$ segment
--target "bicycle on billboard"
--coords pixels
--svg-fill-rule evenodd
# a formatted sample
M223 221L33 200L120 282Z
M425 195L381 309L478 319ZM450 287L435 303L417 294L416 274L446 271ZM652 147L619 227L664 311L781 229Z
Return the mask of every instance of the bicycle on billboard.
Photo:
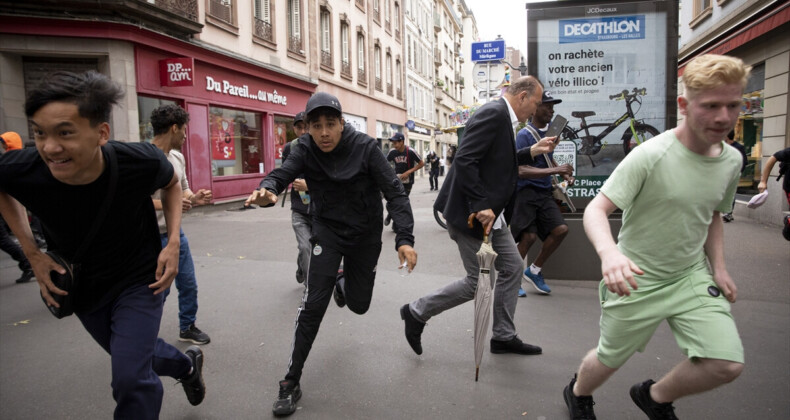
M597 166L591 156L597 154L605 145L601 140L626 121L629 123L629 128L625 130L622 136L622 143L625 156L635 147L647 140L659 134L658 130L652 126L645 124L643 120L636 120L635 115L641 108L642 101L641 97L646 95L646 88L634 88L631 92L624 90L618 94L609 96L610 100L625 101L626 112L614 122L604 123L587 123L586 118L596 115L596 111L575 111L570 114L574 117L581 119L581 125L578 129L574 129L570 125L566 126L561 135L559 140L569 140L575 143L579 154L588 156L593 167ZM596 127L607 127L597 135L591 135L589 129ZM635 112L633 109L634 102L639 105Z

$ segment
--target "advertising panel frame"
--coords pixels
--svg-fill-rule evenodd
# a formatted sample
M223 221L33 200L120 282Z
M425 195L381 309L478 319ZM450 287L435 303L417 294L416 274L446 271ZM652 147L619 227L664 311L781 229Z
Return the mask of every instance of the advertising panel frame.
M588 204L627 152L627 132L631 132L629 118L622 112L632 109L624 105L628 96L637 98L639 103L632 102L634 119L661 132L677 126L677 97L678 15L677 2L673 0L570 0L527 4L527 73L536 76L544 83L544 89L565 102L555 106L555 113L567 118L572 129L578 131L574 140L566 140L555 156L574 165L577 183L569 192L580 211ZM656 53L644 52L642 58L654 53L651 64L635 70L633 64L640 61L640 51L654 51L665 48L664 59L655 58ZM571 112L596 111L585 116L588 130L582 130L581 117L573 117ZM620 83L604 83L613 75L619 76ZM623 50L628 50L629 57L618 57ZM645 43L649 48L633 47ZM656 45L665 40L665 46ZM599 40L590 40L597 35Z

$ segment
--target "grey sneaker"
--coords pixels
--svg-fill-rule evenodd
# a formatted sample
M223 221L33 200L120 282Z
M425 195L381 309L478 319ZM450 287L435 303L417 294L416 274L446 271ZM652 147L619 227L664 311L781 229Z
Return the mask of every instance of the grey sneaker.
M596 420L596 418L593 407L594 403L592 396L575 396L573 393L573 388L576 382L576 376L575 374L569 385L566 386L563 393L565 401L569 411L571 420Z
M650 420L678 420L674 413L674 408L671 402L665 403L658 403L653 400L650 395L650 387L655 383L651 378L646 381L632 386L630 390L630 395L635 404L646 414Z
M278 395L278 399L273 405L272 411L275 416L286 416L296 412L296 403L301 398L302 394L299 384L292 380L284 380L279 382L280 389Z
M210 342L210 338L207 334L203 332L193 323L186 330L180 331L179 337L179 341L190 342L201 345L203 344L207 344Z
M198 405L204 400L206 389L202 374L203 358L203 354L200 348L193 345L188 348L185 353L191 360L193 369L191 374L186 377L179 380L183 387L189 402L194 406Z

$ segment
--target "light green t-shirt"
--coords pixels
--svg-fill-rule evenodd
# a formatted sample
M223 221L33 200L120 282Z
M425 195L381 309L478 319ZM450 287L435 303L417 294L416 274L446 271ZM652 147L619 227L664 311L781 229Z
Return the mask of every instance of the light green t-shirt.
M669 130L634 149L617 167L602 187L601 192L623 211L623 224L618 237L618 248L641 268L649 278L678 278L706 257L703 248L714 211L725 213L730 211L738 181L742 159L737 150L722 141L722 153L716 157L706 157L690 151L676 137L673 130Z

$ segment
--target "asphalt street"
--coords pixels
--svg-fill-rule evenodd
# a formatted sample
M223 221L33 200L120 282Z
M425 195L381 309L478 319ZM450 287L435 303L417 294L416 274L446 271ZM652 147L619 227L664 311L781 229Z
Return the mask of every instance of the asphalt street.
M398 309L405 303L460 277L464 272L455 245L433 219L431 207L437 192L429 191L427 178L420 178L412 193L418 266L411 275L400 277L392 230L385 228L372 306L363 317L331 303L300 382L304 393L293 419L568 419L562 392L586 352L597 344L599 309L597 290L600 267L589 267L589 281L563 281L546 274L553 292L549 297L530 292L528 298L518 300L516 323L520 337L526 342L542 346L544 353L538 356L484 355L479 382L474 381L472 303L467 303L431 319L423 335L424 355L416 356L406 342ZM204 346L207 395L201 406L192 407L174 378L162 378L165 392L162 419L245 419L268 418L288 361L295 316L304 289L294 278L297 248L290 222L290 206L227 212L240 206L236 203L195 210L185 216L182 227L190 241L199 281L198 326L210 335L213 342ZM90 337L74 316L56 321L40 301L37 284L14 284L19 272L9 256L0 252L0 419L110 419L114 406L110 385L110 358ZM676 414L683 419L789 419L790 411L790 243L781 238L778 227L754 223L740 216L741 205L733 222L725 225L726 261L739 289L739 298L732 308L746 351L746 369L737 381L710 392L676 401ZM657 379L684 358L665 323L661 326L644 353L638 353L595 394L598 419L645 419L627 394L631 385L649 378ZM166 304L160 336L184 350L188 343L178 342L177 300L173 294ZM573 264L574 259L560 250L554 256Z

